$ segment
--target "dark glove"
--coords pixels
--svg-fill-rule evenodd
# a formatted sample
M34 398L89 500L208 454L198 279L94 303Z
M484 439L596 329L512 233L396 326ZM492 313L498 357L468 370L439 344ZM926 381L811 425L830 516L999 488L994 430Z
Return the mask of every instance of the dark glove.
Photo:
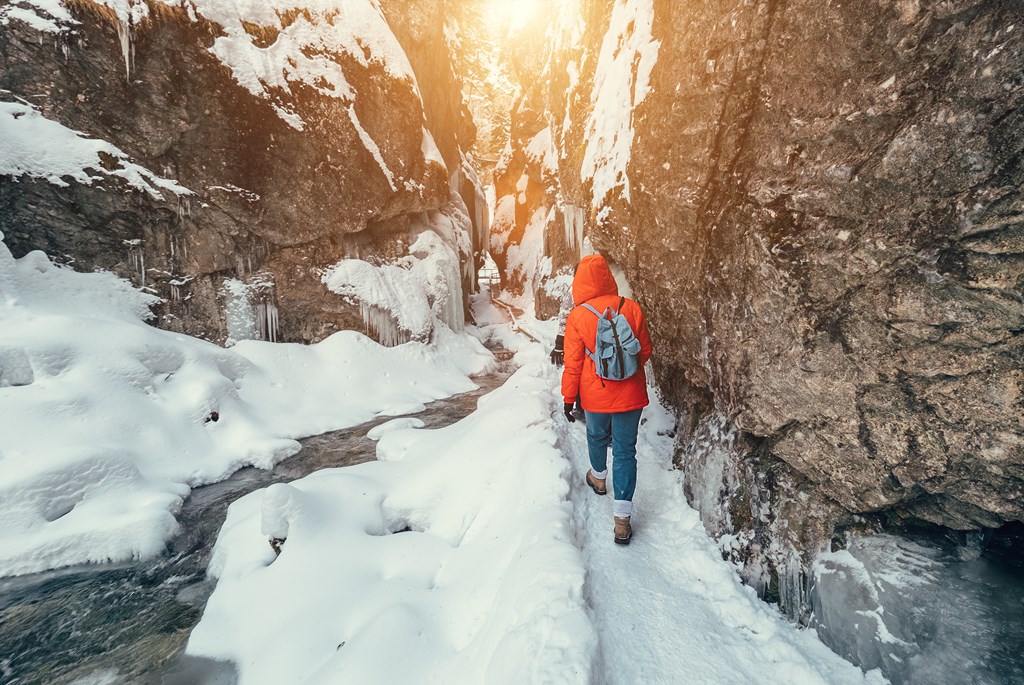
M577 419L581 421L585 421L585 412L581 405L581 401L579 395L577 396L573 410L573 414Z
M556 336L555 346L550 355L551 363L556 366L562 366L564 363L564 350L563 352L564 338L563 334Z
M564 414L568 422L572 423L576 422L576 418L573 414L573 403L564 403Z

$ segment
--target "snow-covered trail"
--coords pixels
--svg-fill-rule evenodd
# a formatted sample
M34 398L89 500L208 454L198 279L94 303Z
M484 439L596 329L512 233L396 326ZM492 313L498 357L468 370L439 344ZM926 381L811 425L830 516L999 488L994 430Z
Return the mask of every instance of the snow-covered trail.
M586 461L583 424L566 425L558 395L559 372L547 359L555 323L517 316L518 333L504 313L490 307L477 311L476 334L515 352L519 368L503 386L481 399L474 413L447 427L428 429L396 424L378 434L377 461L321 472L250 494L231 505L209 568L218 583L186 650L190 655L234 662L242 684L363 682L635 684L640 683L790 684L881 683L828 650L812 632L799 631L742 584L705 533L698 516L685 502L678 473L671 469L670 415L660 407L649 408L639 444L640 468L634 543L626 548L612 543L611 499L595 495L581 483ZM267 543L267 536L285 540L278 558ZM283 640L280 625L290 626Z
M613 542L611 481L607 496L598 496L582 481L589 464L584 423L569 424L561 415L560 369L549 365L547 373L552 395L552 429L567 466L565 473L573 509L574 535L588 573L584 593L599 641L591 681L600 685L631 685L635 683L740 684L830 685L842 683L886 683L886 679L877 671L865 674L824 645L813 631L802 630L789 623L775 607L760 600L752 588L743 584L705 531L699 515L685 500L681 472L673 468L672 415L657 402L655 388L650 389L653 404L644 410L638 444L638 478L631 545L621 546ZM527 313L519 313L501 338L521 361L545 359L556 333L554 321L538 321Z
M800 631L788 623L772 607L760 601L751 588L743 585L707 536L698 515L685 501L679 472L671 468L672 439L658 433L672 426L664 410L656 406L645 410L646 419L638 443L638 483L633 520L634 536L630 546L615 545L612 533L611 495L599 497L581 481L588 465L585 427L559 420L560 447L574 467L570 489L578 538L588 571L586 594L600 638L595 681L605 683L826 683L885 682L879 677L866 677L823 645L813 632Z

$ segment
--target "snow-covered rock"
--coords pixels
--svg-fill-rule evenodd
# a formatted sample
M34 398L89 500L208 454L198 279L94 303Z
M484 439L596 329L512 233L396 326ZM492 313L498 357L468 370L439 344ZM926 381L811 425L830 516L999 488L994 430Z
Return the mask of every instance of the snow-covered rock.
M458 216L471 236L483 220L469 150L474 135L447 45L425 52L419 31L441 30L446 16L411 4L373 0L244 2L239 0L92 0L62 4L54 0L3 0L0 4L0 85L0 227L17 257L38 248L79 270L107 269L160 296L156 324L223 343L243 331L262 340L318 341L342 329L366 330L358 306L349 305L324 287L319 272L345 258L391 257L393 239L425 212L445 211L453 188L472 210ZM474 274L472 250L466 250L454 274Z
M570 3L583 13L567 22L554 10L537 32L549 36L542 68L518 79L522 88L498 182L499 207L514 218L516 243L537 206L584 209L570 221L549 221L542 240L555 279L571 270L578 216L585 241L624 268L654 334L654 370L668 401L678 411L677 452L689 499L756 588L785 605L792 618L807 618L806 587L812 557L844 532L925 523L957 530L998 528L1024 519L1024 431L1020 420L1022 327L1021 188L1020 62L1024 49L1024 6L972 1L938 15L923 3L684 3L671 0ZM558 178L545 180L536 161L539 134L547 127L558 155ZM935 32L935 21L949 22L950 31ZM537 314L553 313L539 297Z
M453 193L453 202L446 213L431 213L409 230L407 254L394 260L376 264L360 259L345 259L330 267L323 275L324 282L330 290L358 304L367 330L385 345L395 345L409 340L428 341L439 325L458 333L465 327L464 290L464 265L472 265L470 237L461 199Z
M191 487L223 479L244 464L267 468L300 449L296 438L357 424L400 406L416 405L475 388L468 376L486 369L493 358L475 339L443 329L430 346L415 342L388 350L355 331L340 332L314 346L243 341L229 351L198 339L153 328L144 322L155 299L109 273L82 274L54 265L38 251L16 261L0 237L0 521L0 576L33 572L75 563L125 560L157 554L178 528L173 515Z
M159 177L151 171L129 161L125 153L108 142L89 139L41 115L38 110L29 105L12 102L0 102L0 175L16 179L24 177L43 180L60 187L68 187L67 177L86 186L107 177L119 177L128 187L145 192L157 200L163 199L163 193L167 192L180 197L194 194L172 180Z

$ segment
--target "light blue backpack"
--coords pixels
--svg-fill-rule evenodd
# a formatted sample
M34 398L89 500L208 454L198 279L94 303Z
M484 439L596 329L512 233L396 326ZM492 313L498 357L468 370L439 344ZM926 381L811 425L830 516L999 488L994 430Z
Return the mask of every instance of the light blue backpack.
M597 333L593 352L585 347L587 354L595 364L597 376L606 380L621 381L629 378L637 372L640 366L638 357L641 347L640 341L636 338L630 325L621 311L625 298L621 298L617 312L608 306L602 315L594 307L586 303L582 305L598 317Z

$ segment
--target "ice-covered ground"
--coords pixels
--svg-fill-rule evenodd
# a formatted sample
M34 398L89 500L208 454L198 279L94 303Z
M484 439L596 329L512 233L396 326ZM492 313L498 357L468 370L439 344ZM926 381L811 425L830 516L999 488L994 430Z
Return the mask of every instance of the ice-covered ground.
M399 414L417 410L423 403L475 388L468 376L485 370L494 360L477 340L439 328L431 345L414 343L387 349L354 332L341 332L314 346L245 341L228 350L194 338L159 330L144 323L153 299L108 273L83 274L56 267L40 252L14 260L0 237L0 576L28 573L76 563L114 561L158 554L177 529L174 513L191 487L219 480L244 465L268 467L299 449L296 438L355 425L381 414Z
M378 462L327 471L249 495L232 506L216 546L211 571L219 581L187 650L192 654L235 661L243 683L317 682L814 683L883 683L879 673L866 675L822 645L813 631L799 631L739 581L684 500L678 473L670 468L671 441L658 433L670 425L665 410L649 408L640 443L640 473L633 545L623 548L612 543L610 499L597 497L581 484L585 458L584 427L561 420L557 370L547 363L546 347L511 332L498 312L477 310L482 328L516 351L521 368L504 386L484 398L475 413L450 427L430 431L395 423L379 433ZM554 338L553 324L521 319L519 327L542 341ZM268 543L269 537L286 538L278 558Z

